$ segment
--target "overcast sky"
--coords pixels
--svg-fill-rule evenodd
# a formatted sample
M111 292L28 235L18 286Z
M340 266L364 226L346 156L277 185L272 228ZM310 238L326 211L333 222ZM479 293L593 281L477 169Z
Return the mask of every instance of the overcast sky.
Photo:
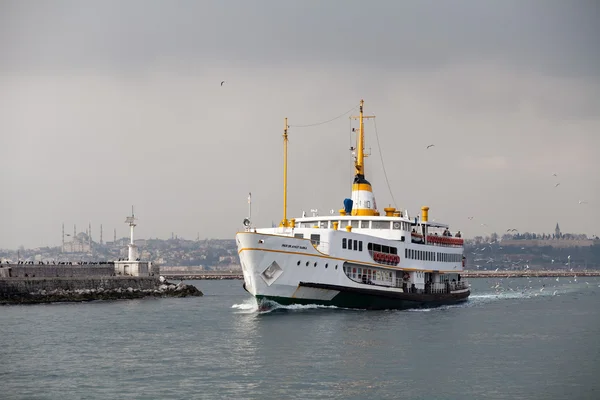
M124 220L133 205L139 218L136 237L168 238L172 233L185 238L233 238L247 212L247 192L253 192L253 222L262 227L282 219L282 118L290 118L288 218L317 207L322 214L342 207L343 198L350 196L352 177L350 123L347 116L310 128L293 127L330 120L364 100L366 113L376 115L377 137L373 122L366 123L367 145L373 155L366 160L366 176L372 182L379 208L392 204L415 215L423 204L431 207L429 216L470 237L515 228L523 232L552 232L557 221L564 232L600 234L600 2L596 1L327 1L0 1L0 230L0 248L60 245L62 222L67 232L82 231L91 223L93 238L98 241L100 223L104 228L104 241L128 234ZM391 187L391 195L382 169L381 154Z

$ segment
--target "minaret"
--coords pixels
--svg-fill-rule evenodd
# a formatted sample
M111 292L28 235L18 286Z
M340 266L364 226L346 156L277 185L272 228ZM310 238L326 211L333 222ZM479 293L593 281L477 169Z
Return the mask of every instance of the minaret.
M556 225L555 231L555 235L556 239L559 239L561 235L561 231L560 230L558 222Z
M359 132L357 136L357 147L350 150L356 151L355 156L355 176L352 187L352 210L351 215L362 215L373 216L379 215L376 204L371 185L365 178L364 165L364 158L367 156L364 152L364 118L375 118L375 116L363 116L363 108L364 100L361 100L360 105L359 117L354 116L350 118L359 119Z
M129 224L130 228L130 244L127 246L129 247L128 260L130 262L135 261L138 257L137 248L135 244L134 243L134 227L137 225L133 222L135 221L133 206L132 205L132 215L129 217L127 217L125 222Z
M64 223L62 223L62 248L61 252L64 253L65 240L64 237L65 239L64 227Z
M114 228L114 242L112 243L116 244L116 239L117 237L116 232L116 228Z
M103 245L103 232L102 223L100 226L100 245Z

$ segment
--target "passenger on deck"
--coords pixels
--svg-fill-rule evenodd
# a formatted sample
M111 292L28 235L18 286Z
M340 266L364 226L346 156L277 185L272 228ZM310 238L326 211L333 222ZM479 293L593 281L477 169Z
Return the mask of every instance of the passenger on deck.
M455 236L455 237L460 238L461 238L461 234L460 231L458 231Z

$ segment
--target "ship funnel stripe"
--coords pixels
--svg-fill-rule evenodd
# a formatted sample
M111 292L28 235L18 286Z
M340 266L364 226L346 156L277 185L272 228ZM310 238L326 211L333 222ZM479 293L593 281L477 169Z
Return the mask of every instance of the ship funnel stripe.
M365 191L372 192L372 188L370 184L368 183L354 183L352 186L352 191Z

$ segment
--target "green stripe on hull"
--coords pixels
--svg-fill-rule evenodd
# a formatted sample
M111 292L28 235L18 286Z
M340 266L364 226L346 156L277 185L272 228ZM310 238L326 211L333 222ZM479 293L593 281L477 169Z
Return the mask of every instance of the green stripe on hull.
M321 300L311 299L256 295L256 297L259 307L270 301L277 303L283 306L298 304L301 305L311 305L334 306L342 308L349 308L375 310L393 309L397 310L421 308L429 308L462 303L468 299L451 299L431 301L413 301L402 299L397 299L382 297L367 294L357 293L341 292L331 300Z

